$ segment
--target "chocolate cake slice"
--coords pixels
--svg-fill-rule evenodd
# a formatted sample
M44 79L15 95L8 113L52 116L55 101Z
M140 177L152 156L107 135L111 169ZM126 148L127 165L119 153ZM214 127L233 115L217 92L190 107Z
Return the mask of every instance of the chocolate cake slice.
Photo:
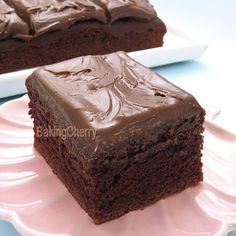
M160 20L151 4L145 0L65 0L61 1L57 0L4 0L0 0L4 6L4 12L0 8L0 73L4 73L17 70L49 64L65 60L84 55L90 55L105 54L119 50L128 51L133 51L155 47L159 47L163 45L163 38L166 32L165 24ZM15 20L8 10L14 11L15 17L22 22L15 27ZM9 29L14 29L14 34L9 34ZM1 22L1 18L4 18L3 25ZM11 20L7 19L11 16Z
M201 156L203 123L205 113L193 96L172 84L154 72L133 60L124 53L124 51L101 56L86 56L44 67L36 71L27 79L26 84L30 101L30 113L34 119L35 147L40 152L54 172L65 185L69 191L80 205L92 218L96 225L119 217L133 210L140 209L172 194L176 193L199 183L203 178Z

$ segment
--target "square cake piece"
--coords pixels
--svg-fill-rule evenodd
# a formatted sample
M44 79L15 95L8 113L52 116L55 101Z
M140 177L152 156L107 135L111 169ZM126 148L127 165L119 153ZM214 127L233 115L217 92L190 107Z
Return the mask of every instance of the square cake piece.
M96 225L119 217L133 210L140 209L170 195L197 184L203 179L201 156L203 123L205 113L193 96L172 84L151 70L133 60L124 51L101 56L86 56L44 67L36 71L27 79L26 84L30 101L29 105L31 114L34 120L35 146L45 159L53 171L64 184L79 204L92 218Z

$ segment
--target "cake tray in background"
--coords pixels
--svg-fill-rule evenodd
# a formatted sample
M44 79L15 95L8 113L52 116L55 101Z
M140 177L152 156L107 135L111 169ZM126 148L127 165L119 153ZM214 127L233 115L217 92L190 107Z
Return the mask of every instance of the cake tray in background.
M195 59L201 56L207 48L207 44L203 42L193 38L185 33L167 24L167 34L165 35L164 42L165 40L164 46L155 48L137 51L129 53L128 54L137 61L149 67L155 67L173 63ZM28 69L24 70L5 74L0 74L0 98L21 94L26 92L25 83L25 79L36 69Z

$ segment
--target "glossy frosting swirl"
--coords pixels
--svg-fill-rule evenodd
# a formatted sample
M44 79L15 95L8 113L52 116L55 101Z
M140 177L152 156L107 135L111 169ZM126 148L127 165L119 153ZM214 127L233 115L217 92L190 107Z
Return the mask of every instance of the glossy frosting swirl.
M17 15L14 9L9 6L2 0L0 0L0 40L5 39L9 37L16 38L26 39L30 38L29 32L29 28L27 24Z
M146 0L4 0L11 6L15 8L9 8L14 14L9 14L9 9L5 9L7 5L1 6L0 19L0 25L1 29L0 34L0 39L13 35L10 33L2 33L3 29L8 28L10 29L4 31L9 32L13 27L16 31L15 37L17 37L23 33L25 33L27 27L27 34L29 27L32 37L37 37L48 32L58 30L66 30L77 22L88 20L96 20L101 23L105 24L109 24L117 20L124 18L135 18L145 20L149 20L157 16L153 6ZM14 9L21 18L21 19L14 13ZM16 17L17 19L5 19L6 17L11 18ZM2 4L4 4L3 0L1 0ZM18 25L16 29L16 21Z
M56 100L60 110L63 110L63 114L70 119L69 123L74 122L76 126L88 127L97 129L100 136L104 133L108 132L114 134L126 127L138 122L145 121L158 118L159 122L165 121L193 109L199 106L194 98L184 91L167 81L151 70L138 63L129 57L123 51L102 56L87 56L74 59L42 68L34 73L28 80L34 80L39 85L44 88L45 96L49 96ZM109 136L103 135L104 138ZM177 113L175 109L179 109Z
M33 32L34 36L38 36L50 31L57 30L65 30L78 21L82 21L90 19L94 19L104 23L106 22L105 10L99 5L99 1L91 0L8 0L17 10L22 18L29 24Z
M157 15L152 5L146 0L102 0L105 4L108 11L111 17L111 21L113 22L122 18L131 17L141 19L151 19L157 16Z

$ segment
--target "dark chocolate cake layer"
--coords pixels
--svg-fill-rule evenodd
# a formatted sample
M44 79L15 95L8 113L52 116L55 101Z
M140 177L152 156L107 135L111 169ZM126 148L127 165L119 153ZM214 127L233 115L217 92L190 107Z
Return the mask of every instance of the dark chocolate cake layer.
M162 46L164 34L166 33L166 28L164 24L158 17L153 7L146 1L137 0L133 1L107 0L108 1L94 0L75 0L71 1L45 0L5 0L6 4L1 0L0 4L4 5L3 10L0 10L0 19L4 19L0 25L0 73L8 72L26 68L49 64L79 56L93 54L91 55L104 54L120 50L132 51Z
M65 31L55 31L44 35L29 42L20 42L12 39L0 42L0 73L13 71L15 70L43 65L51 64L76 57L80 55L95 55L113 52L121 49L127 51L132 51L154 47L163 44L163 37L159 38L159 33L164 35L165 31L160 26L156 19L148 22L141 22L131 19L123 19L113 23L111 28L108 26L95 21L88 21L76 24L69 29L65 35ZM145 41L143 38L145 34Z
M30 99L30 113L34 119L35 147L43 156L54 172L65 185L73 196L81 206L93 219L95 223L99 224L116 218L130 211L142 208L161 199L198 183L203 179L202 173L201 152L203 139L201 134L203 130L204 112L193 96L180 89L149 69L141 65L130 58L123 52L119 52L102 56L88 56L45 67L35 72L26 81ZM69 128L94 131L94 135L86 136L71 135L66 137L58 136L39 135L38 130L47 130L53 128L64 130Z

